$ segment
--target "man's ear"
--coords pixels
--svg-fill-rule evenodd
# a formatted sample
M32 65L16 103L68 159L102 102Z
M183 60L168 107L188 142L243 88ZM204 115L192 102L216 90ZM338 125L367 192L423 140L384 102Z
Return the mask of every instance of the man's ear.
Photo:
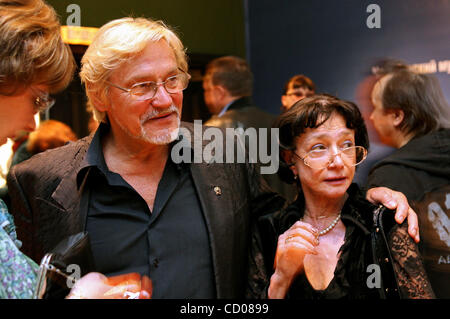
M404 116L404 111L399 109L394 109L396 110L392 110L391 117L392 115L392 120L395 127L397 127L403 122Z
M214 87L217 93L221 100L230 95L227 89L221 85L215 85Z
M86 90L88 93L90 100L93 105L92 106L96 108L98 111L103 112L107 111L109 103L107 103L107 98L106 93L104 90L100 90L96 87L95 87L91 84L87 84L86 86Z

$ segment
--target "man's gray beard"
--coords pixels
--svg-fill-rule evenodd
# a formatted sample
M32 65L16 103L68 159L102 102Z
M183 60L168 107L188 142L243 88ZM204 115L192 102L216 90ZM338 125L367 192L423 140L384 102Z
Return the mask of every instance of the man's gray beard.
M174 141L178 138L180 123L180 113L177 107L173 103L170 107L161 111L153 111L145 115L140 118L140 125L141 131L139 136L134 135L130 133L128 129L124 127L120 121L117 122L121 128L129 137L137 139L143 140L151 144L160 145L166 145ZM172 129L168 128L164 129L161 134L155 135L148 135L144 128L144 123L150 119L162 113L170 113L175 111L177 118L177 127Z
M180 113L177 107L173 104L167 109L161 110L157 110L153 109L150 113L144 115L140 118L141 130L141 138L148 142L152 144L161 145L166 145L172 142L177 139L179 131L180 123ZM177 117L177 124L176 128L172 129L164 129L162 133L157 135L152 135L148 136L144 128L144 123L150 119L151 119L158 115L168 113L172 113L173 111Z
M164 129L162 133L157 135L152 135L148 136L144 129L142 125L141 126L141 134L140 138L150 143L150 144L161 145L166 145L172 142L177 139L179 131L180 123L180 119L177 115L177 127L173 129Z

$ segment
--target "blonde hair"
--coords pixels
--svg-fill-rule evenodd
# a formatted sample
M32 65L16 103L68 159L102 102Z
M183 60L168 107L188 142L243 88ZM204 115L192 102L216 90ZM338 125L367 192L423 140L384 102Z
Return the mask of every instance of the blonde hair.
M0 0L0 94L13 95L17 91L35 83L48 85L51 93L59 92L66 87L71 81L76 65L70 49L62 40L60 33L60 24L54 9L41 0Z
M95 119L99 121L106 121L104 112L97 111L95 104L94 94L98 93L103 100L107 93L107 87L105 82L109 77L113 71L117 69L126 62L141 53L150 42L157 42L162 39L165 39L174 52L178 66L182 70L186 72L188 68L187 59L184 47L181 41L175 33L161 21L154 21L150 19L126 17L121 19L114 20L101 27L95 36L82 59L82 66L80 74L81 80L85 84L89 104L93 106L93 111Z

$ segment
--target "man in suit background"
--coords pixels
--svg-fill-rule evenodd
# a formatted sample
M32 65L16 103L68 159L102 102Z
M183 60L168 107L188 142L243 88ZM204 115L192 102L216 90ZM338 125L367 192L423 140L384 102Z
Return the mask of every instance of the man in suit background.
M248 64L244 59L234 56L225 56L214 59L208 63L203 80L204 97L205 103L213 116L204 124L207 126L212 126L224 128L241 128L245 130L252 128L256 129L258 139L258 143L265 142L268 150L271 150L271 127L276 117L270 113L266 112L254 105L252 101L253 85L253 75ZM276 172L272 174L264 174L263 176L269 186L280 194L289 201L294 200L296 193L295 185L290 185L280 180ZM268 135L262 135L260 129L264 130ZM248 150L249 143L245 144ZM265 138L261 142L260 138Z

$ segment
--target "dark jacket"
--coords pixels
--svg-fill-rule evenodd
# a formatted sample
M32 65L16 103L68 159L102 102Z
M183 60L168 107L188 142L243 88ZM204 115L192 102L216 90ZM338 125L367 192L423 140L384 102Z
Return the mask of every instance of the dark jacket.
M236 128L241 127L245 129L249 127L260 128L271 128L276 117L273 115L262 110L254 105L253 105L251 97L241 97L231 103L226 112L221 117L213 116L204 124L207 126L212 126L224 128Z
M213 126L223 128L243 128L241 129L253 128L257 129L262 128L267 128L269 133L274 123L276 116L264 111L253 105L251 97L241 97L230 104L230 105L226 112L220 117L215 115L204 124L207 126ZM273 174L264 174L263 176L269 186L284 197L289 202L293 201L297 192L295 186L292 184L288 184L279 179L279 175L275 173ZM267 139L268 150L271 150L270 146L271 136L272 135L268 134Z
M217 298L238 298L244 296L250 228L250 224L260 211L273 209L280 206L283 202L280 197L271 192L260 176L256 165L247 164L191 163L190 168L207 226L212 256ZM15 218L18 236L23 242L23 251L37 262L49 251L67 236L83 231L80 221L80 192L77 186L76 175L77 169L85 155L93 135L73 143L39 154L29 160L14 166L8 177L8 181L11 199L11 210ZM195 139L192 123L181 123ZM202 142L203 147L208 144L207 140Z
M405 145L397 150L392 154L379 162L373 167L369 175L368 182L368 188L383 186L402 192L411 201L415 201L420 199L425 194L440 186L448 185L450 182L450 129L443 129L411 140Z
M356 184L352 184L348 191L349 196L341 212L341 219L346 228L344 243L339 250L340 256L335 269L333 278L326 289L319 291L312 288L305 274L300 274L293 282L288 292L287 298L302 299L353 299L433 297L433 293L431 289L415 244L407 233L407 224L397 225L394 220L394 212L388 211L380 212L377 207L373 205L364 198L364 193L359 190ZM277 247L278 237L290 228L294 223L302 218L304 210L304 200L302 195L297 200L285 209L260 217L254 227L252 233L252 249L249 263L250 267L247 293L247 297L266 297L271 275L275 272L273 268ZM372 264L380 266L381 278L380 287L369 287L368 283L373 272ZM378 219L376 224L373 219Z
M438 298L450 298L450 237L449 233L450 225L450 206L448 199L450 192L450 129L443 129L411 140L405 145L374 166L368 178L368 187L384 186L405 194L411 205L418 215L421 241L419 245L432 286Z

